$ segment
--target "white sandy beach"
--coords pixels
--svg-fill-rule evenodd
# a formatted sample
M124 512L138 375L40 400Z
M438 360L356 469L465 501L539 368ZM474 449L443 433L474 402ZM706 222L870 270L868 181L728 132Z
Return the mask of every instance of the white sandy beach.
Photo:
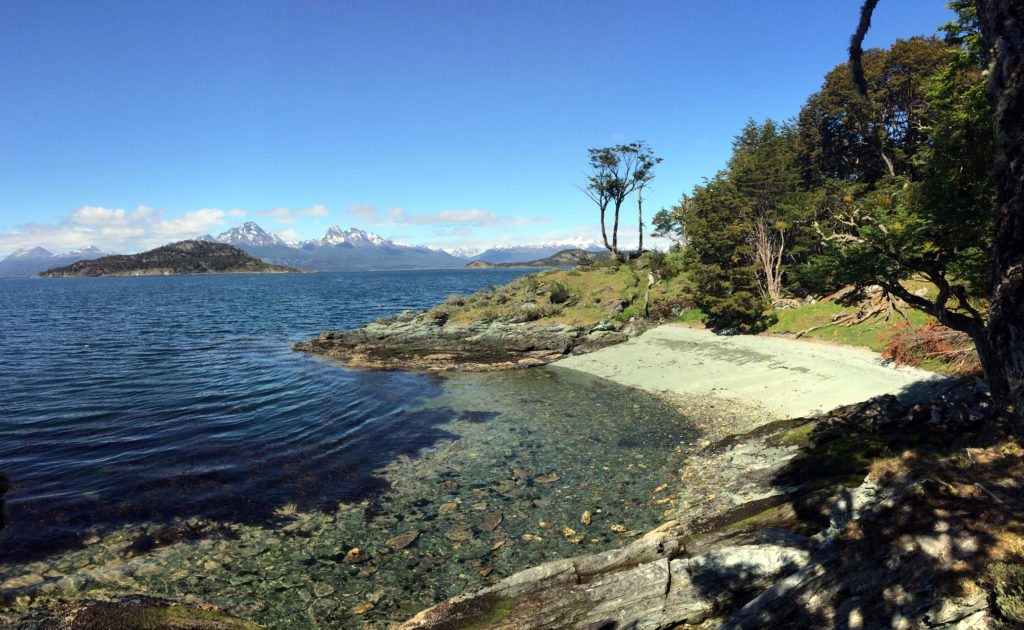
M879 355L866 349L767 336L719 336L708 331L668 323L624 343L587 354L567 357L551 365L557 369L572 369L649 391L681 395L711 395L756 406L780 417L807 416L888 393L905 399L922 396L940 389L950 381L946 378L917 368L884 366Z

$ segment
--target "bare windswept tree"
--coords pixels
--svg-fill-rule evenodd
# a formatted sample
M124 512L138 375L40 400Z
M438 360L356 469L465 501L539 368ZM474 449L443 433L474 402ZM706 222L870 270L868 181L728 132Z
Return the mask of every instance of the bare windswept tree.
M750 225L750 236L751 254L758 269L758 274L762 289L765 295L769 300L774 301L780 298L782 293L783 267L783 255L785 248L785 231L769 224L763 214L754 218Z
M638 218L638 241L637 256L643 253L644 222L643 217L643 193L654 177L654 167L663 160L659 157L655 157L649 146L639 141L636 145L640 162L635 174L637 198Z
M988 56L988 95L994 111L996 151L993 175L996 187L996 201L992 263L992 281L987 328L987 344L992 356L985 366L986 376L994 396L1006 402L1012 411L1018 433L1024 433L1024 290L1024 3L1019 0L976 0L977 17ZM862 62L862 45L878 0L866 0L862 6L859 24L851 40L850 59L854 82L861 95L868 97Z

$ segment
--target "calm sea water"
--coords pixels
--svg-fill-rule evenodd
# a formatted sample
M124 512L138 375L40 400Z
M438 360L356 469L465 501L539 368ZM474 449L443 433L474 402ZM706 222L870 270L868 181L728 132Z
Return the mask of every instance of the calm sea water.
M16 485L9 497L10 523L0 535L0 616L57 600L106 599L135 594L208 603L269 628L386 628L447 597L481 587L540 562L617 547L673 516L680 463L700 437L700 422L670 401L557 367L499 372L438 375L350 370L324 359L290 351L290 344L328 329L352 328L392 312L429 307L451 293L466 293L514 279L522 270L438 271L0 281L0 467ZM343 560L355 546L369 559L354 565ZM415 536L406 548L392 542L395 536Z
M0 290L0 466L16 487L8 497L10 524L0 535L0 562L28 558L77 543L86 530L178 516L194 516L239 522L260 521L286 502L307 510L361 498L380 490L384 482L372 472L388 462L449 435L436 426L452 419L450 410L423 410L423 400L439 394L439 379L429 375L350 371L290 350L290 344L326 329L350 329L392 312L429 307L451 293L468 293L518 277L524 270L428 271L36 280L1 279Z

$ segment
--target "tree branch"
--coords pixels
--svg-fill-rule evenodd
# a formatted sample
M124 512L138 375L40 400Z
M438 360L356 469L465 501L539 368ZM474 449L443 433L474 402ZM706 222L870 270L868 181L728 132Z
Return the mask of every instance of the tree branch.
M852 78L858 94L864 98L868 98L866 81L862 61L863 50L862 45L865 36L871 25L871 18L874 10L879 0L866 0L861 8L860 18L857 29L852 37L849 49Z

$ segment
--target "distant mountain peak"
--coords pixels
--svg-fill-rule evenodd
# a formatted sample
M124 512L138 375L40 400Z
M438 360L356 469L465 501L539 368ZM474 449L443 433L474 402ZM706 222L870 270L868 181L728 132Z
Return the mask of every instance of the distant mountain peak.
M98 258L107 254L95 246L88 246L77 250L54 254L42 247L36 247L19 249L0 261L0 277L21 277L32 276L52 266L68 264L81 260Z
M6 259L17 259L40 258L48 258L54 256L51 252L40 246L29 248L21 248L9 255Z
M260 246L285 245L283 239L266 231L253 221L248 221L219 235L215 240L224 243L237 246L239 245ZM206 239L201 237L201 241Z
M385 239L377 234L352 227L347 230L343 230L336 224L329 227L322 238L312 241L313 244L323 246L331 246L343 244L358 245L369 245L376 246L392 244L389 240Z
M464 246L458 247L441 248L441 250L453 256L465 258L469 258L474 256L483 252L487 248Z
M553 248L590 250L591 249L605 249L602 242L597 239L591 239L575 236L551 241L528 243L505 243L495 244L491 249L497 250L516 249L548 249Z

